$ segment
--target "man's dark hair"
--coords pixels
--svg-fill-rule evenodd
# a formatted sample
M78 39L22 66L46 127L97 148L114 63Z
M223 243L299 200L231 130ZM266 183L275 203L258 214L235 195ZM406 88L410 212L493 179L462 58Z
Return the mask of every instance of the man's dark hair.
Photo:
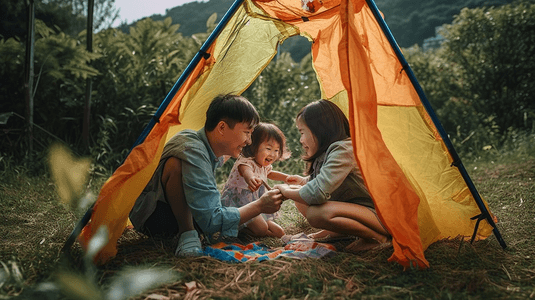
M313 161L327 150L329 146L333 143L350 137L350 127L348 119L337 105L330 101L324 100L323 99L311 103L302 108L298 114L296 120L301 117L306 125L317 139L318 147L317 152L310 157L305 159L308 163Z
M245 98L238 95L227 94L217 96L213 99L206 113L205 131L213 131L218 123L222 121L228 124L231 129L233 129L236 123L250 123L252 127L259 123L259 114L253 105Z

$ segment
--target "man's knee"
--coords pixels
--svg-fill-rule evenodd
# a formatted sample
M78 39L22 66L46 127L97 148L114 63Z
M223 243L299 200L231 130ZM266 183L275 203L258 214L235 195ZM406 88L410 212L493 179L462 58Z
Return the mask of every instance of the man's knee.
M183 179L181 166L182 164L181 160L171 157L166 161L162 175L162 184L164 188L166 198L169 204L173 205L173 203L182 204L186 202L182 179Z
M181 160L174 157L169 157L171 158L168 158L164 166L162 177L163 184L165 187L170 180L172 182L181 181L182 177L182 171L181 164L182 164Z

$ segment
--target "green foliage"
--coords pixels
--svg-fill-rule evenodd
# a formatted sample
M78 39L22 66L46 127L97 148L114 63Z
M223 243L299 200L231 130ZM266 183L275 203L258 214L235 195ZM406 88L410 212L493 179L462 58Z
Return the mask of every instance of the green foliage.
M100 31L94 38L94 52L90 53L85 48L85 33L81 32L77 38L56 31L37 19L36 26L34 93L34 121L36 125L53 134L80 152L87 152L82 148L80 135L85 99L86 79L91 78L93 83L90 128L92 146L91 153L97 159L94 170L104 174L106 169L115 169L124 158L127 152L198 49L198 44L191 38L184 38L177 31L179 25L173 25L170 19L157 22L147 19L133 26L129 35L115 29ZM19 116L25 116L24 91L23 87L24 45L16 39L12 38L6 40L0 39L1 66L0 75L7 84L0 86L2 93L1 112L14 112ZM7 131L8 140L18 140L25 124L24 120L11 117L7 126L18 130ZM25 156L26 142L16 143L2 143L0 150L15 154L21 159ZM39 150L44 151L49 143L55 139L48 134L37 135Z
M115 7L115 0L94 0L93 15L93 26L95 31L99 31L103 29L110 28L119 15L119 11ZM51 4L69 8L72 14L73 15L83 19L87 23L85 20L87 19L89 0L49 0L49 5ZM77 32L81 31L85 28L85 24L84 27L80 28Z
M34 0L34 10L36 19L41 20L50 27L55 28L72 36L75 36L87 27L88 0ZM24 39L27 33L28 6L27 1L9 0L5 0L0 3L0 33L4 38L17 37ZM93 29L97 31L110 27L112 23L118 18L118 12L115 6L115 0L94 0L93 19Z
M503 132L510 127L531 129L533 120L527 122L525 115L531 115L535 113L535 103L531 100L535 94L535 87L532 83L535 64L532 58L535 53L535 4L525 1L496 8L463 9L451 25L445 26L444 35L446 39L444 46L444 54L457 70L458 93L456 97L468 101L473 108L487 116L495 117L496 123Z
M477 157L481 152L502 147L505 141L510 140L522 132L532 132L535 127L535 105L532 99L535 92L535 88L531 81L534 65L532 57L535 53L535 4L525 0L517 3L494 8L463 9L451 25L445 25L442 34L446 38L442 47L433 51L424 52L417 46L407 49L405 55L445 129L462 157Z
M22 101L24 98L23 91L21 87L23 80L24 73L22 71L24 68L24 45L12 37L6 40L0 38L0 77L2 81L0 85L0 96L2 100L0 103L0 112L9 112L11 107L15 105L20 108L19 112L23 112Z
M63 140L76 142L76 138L81 130L80 124L76 121L81 119L83 111L83 98L85 79L92 77L99 74L98 70L90 66L89 62L101 56L97 53L90 53L74 38L62 32L56 32L37 19L36 26L36 31L34 71L34 80L32 93L34 97L34 123L48 132L52 132ZM21 42L13 38L6 40L0 40L0 53L2 53L0 76L7 84L2 86L2 112L14 112L20 116L25 116L24 87L23 75L25 55L25 48ZM23 156L26 152L26 143L20 143L11 148L9 144L2 143L0 149ZM36 136L40 150L44 152L49 141L55 138L48 134L41 134ZM19 130L23 129L24 122L15 119L14 123L8 123L11 127ZM8 139L17 138L16 131L12 134L8 131Z
M198 49L194 40L190 38L184 38L181 34L176 32L180 25L171 25L171 18L161 21L153 21L149 18L139 22L134 26L130 28L130 35L115 29L110 29L99 32L95 37L95 50L101 57L93 63L94 67L102 71L94 80L93 86L92 107L94 130L96 137L95 147L92 149L98 163L107 168L116 168L125 155L123 150L131 147L171 88Z

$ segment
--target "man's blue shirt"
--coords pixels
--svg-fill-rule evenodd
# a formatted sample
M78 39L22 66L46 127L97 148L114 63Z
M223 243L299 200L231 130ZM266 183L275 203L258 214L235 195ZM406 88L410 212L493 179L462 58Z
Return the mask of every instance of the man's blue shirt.
M166 160L170 157L176 157L182 161L182 181L186 200L191 210L194 220L203 232L209 236L217 232L227 236L237 236L240 219L240 214L237 208L221 206L220 195L215 176L216 169L224 163L223 157L216 157L208 141L204 128L198 131L184 130L172 137L165 145L159 165L151 180L136 202L129 217L136 228L141 228L146 220L154 211L157 201L162 201L168 203L170 199L165 199L164 188L161 183L161 176Z

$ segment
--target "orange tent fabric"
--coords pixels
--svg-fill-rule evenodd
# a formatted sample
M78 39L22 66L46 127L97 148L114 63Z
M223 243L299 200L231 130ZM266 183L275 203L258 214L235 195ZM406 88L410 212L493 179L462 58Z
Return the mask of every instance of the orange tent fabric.
M137 146L103 187L93 211L91 221L84 229L79 240L85 246L100 226L107 226L111 240L95 259L99 263L105 262L116 254L116 242L126 226L129 211L156 168L164 143L175 133L184 128L198 129L203 125L205 112L210 100L217 94L230 92L241 93L250 85L274 56L278 45L290 36L301 34L313 41L312 48L313 63L322 89L322 97L333 101L346 112L350 120L353 144L357 161L376 205L379 217L393 236L394 252L390 259L406 267L425 268L429 266L423 252L431 243L441 238L472 235L475 223L471 218L480 212L457 169L451 166L452 160L413 87L373 15L365 0L330 0L309 2L307 11L295 0L247 0L235 14L210 49L211 58L199 64L176 95L160 120L143 144ZM493 227L482 221L477 237L484 238L491 234Z

